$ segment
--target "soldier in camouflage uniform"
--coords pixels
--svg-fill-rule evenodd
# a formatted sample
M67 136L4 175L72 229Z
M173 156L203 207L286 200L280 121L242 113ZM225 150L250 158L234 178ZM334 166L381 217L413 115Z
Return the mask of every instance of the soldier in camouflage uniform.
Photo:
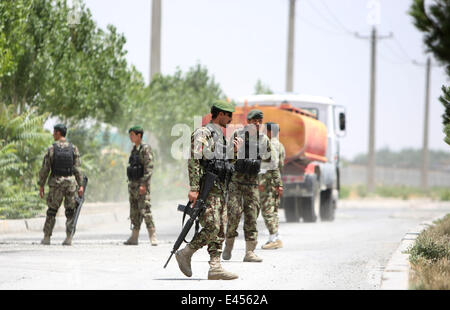
M233 176L231 181L228 205L228 217L225 247L222 257L226 260L230 260L235 239L238 235L237 229L243 212L244 214L244 235L246 243L246 253L244 257L244 262L262 262L262 259L254 253L257 243L257 219L260 207L258 185L258 178L259 166L251 174L247 171L239 171L237 164L239 160L260 158L262 162L271 163L276 157L268 137L259 132L259 126L262 124L263 114L260 110L251 110L247 116L248 125L234 133L233 137L237 136L245 138L245 145L241 146L237 154L237 159L235 163L236 171ZM281 185L281 180L278 169L274 174L274 184ZM254 152L252 153L252 147Z
M153 153L150 145L143 143L142 139L144 132L142 127L135 126L129 129L129 135L131 142L135 144L132 149L127 170L130 208L130 217L132 228L132 233L129 239L123 243L126 245L138 245L138 238L141 225L144 219L148 232L150 241L152 246L158 245L158 241L156 235L155 227L151 211L150 194L150 186L153 169Z
M200 217L200 224L202 228L189 244L183 249L176 252L176 257L180 270L188 277L192 277L191 261L192 255L199 249L206 245L210 256L208 278L210 280L230 280L238 278L237 275L223 269L220 263L220 258L223 240L224 240L224 227L226 220L226 209L225 198L226 182L217 178L205 202L206 210ZM190 191L188 195L189 201L194 205L200 191L202 178L205 172L205 168L202 164L202 160L215 159L226 159L226 154L230 148L227 144L221 129L231 122L234 105L225 101L215 101L211 109L212 119L210 123L195 130L191 137L191 156L188 162L188 167L190 187ZM233 141L233 145L237 144L237 141ZM231 146L231 154L233 151L233 146Z
M82 185L82 178L80 170L80 155L77 147L67 141L65 137L67 130L66 126L62 124L58 124L54 126L53 136L55 143L49 147L44 157L43 163L39 173L40 198L44 198L44 187L48 178L49 192L47 198L48 209L43 230L45 235L40 244L50 245L50 239L56 221L55 216L64 199L64 204L66 220L66 238L62 245L71 245L72 240L70 236L73 229L74 219L74 215L76 207L75 195L77 190L77 184L79 187L77 195L82 196L84 189ZM48 177L51 171L50 177Z
M281 174L285 158L285 150L278 138L279 128L278 124L267 122L264 127L274 149L277 155L277 159L274 165L266 165L266 163L262 163L261 171L259 175L259 186L260 194L261 212L266 226L270 233L269 240L262 247L262 249L274 249L281 248L283 245L278 233L278 210L281 196L284 188L274 183L276 170Z

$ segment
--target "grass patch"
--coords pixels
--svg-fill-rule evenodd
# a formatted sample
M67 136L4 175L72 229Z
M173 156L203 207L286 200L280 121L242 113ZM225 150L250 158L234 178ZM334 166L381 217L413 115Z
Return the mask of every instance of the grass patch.
M450 290L450 214L448 214L442 219L434 222L432 226L423 231L417 238L413 246L407 251L410 255L409 260L411 264L411 270L409 283L410 289L433 290Z
M405 186L392 186L380 185L376 186L374 193L369 193L365 185L355 185L351 186L341 186L340 195L340 199L349 198L356 198L377 197L394 198L401 199L405 200L417 198L429 198L433 200L442 201L450 201L450 188L434 187L427 190L421 188Z

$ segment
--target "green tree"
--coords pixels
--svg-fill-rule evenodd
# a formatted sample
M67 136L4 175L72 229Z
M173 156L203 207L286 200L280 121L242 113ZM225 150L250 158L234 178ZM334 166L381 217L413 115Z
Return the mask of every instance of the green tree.
M0 218L8 218L29 217L38 214L45 206L44 201L39 199L37 181L37 176L44 153L51 140L51 135L43 129L43 124L48 115L37 115L35 108L17 116L14 112L14 106L8 106L0 105Z
M171 149L172 143L180 137L171 136L173 126L177 124L186 124L193 130L195 116L203 116L209 113L213 100L224 97L223 93L220 87L209 74L207 69L198 64L184 73L179 69L172 75L157 75L153 77L150 85L143 90L134 93L135 98L129 100L131 103L129 107L130 113L123 128L125 130L133 124L140 124L158 141L159 157L164 158L167 165L172 163Z
M66 119L85 119L89 117L111 123L118 119L123 113L125 102L124 94L130 79L130 73L125 58L126 52L124 48L125 38L110 24L106 32L98 28L92 18L90 11L83 4L77 13L79 17L76 23L70 23L71 11L65 0L6 0L0 2L0 53L5 56L0 59L0 100L7 104L13 104L19 114L29 107L37 107L39 112L49 112L53 115Z
M421 31L425 33L423 40L427 48L427 51L432 53L440 63L446 66L447 75L450 77L450 0L434 0L432 5L431 3L426 10L425 5L425 0L413 0L409 13L413 18L415 26ZM446 143L450 145L450 86L442 86L443 94L440 98L441 103L444 105L445 111L443 119L445 138Z
M273 94L273 92L268 85L263 84L261 80L259 79L258 79L255 85L254 90L254 94Z

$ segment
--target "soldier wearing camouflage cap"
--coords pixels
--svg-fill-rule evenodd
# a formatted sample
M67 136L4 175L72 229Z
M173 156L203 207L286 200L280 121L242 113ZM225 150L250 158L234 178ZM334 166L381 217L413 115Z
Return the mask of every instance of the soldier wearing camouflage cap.
M71 235L73 229L75 208L76 208L76 202L75 197L78 185L78 196L82 196L84 189L82 185L82 178L80 170L81 163L78 148L74 145L66 140L67 127L63 124L58 124L54 126L53 137L55 142L48 149L45 155L39 174L38 184L40 187L40 197L44 198L44 187L48 179L49 192L47 198L47 202L48 208L43 230L45 235L40 244L49 245L53 229L56 221L55 216L64 199L64 204L66 220L66 238L62 245L71 245L72 240Z
M144 219L148 232L150 241L152 246L158 245L158 241L156 237L156 232L152 214L151 212L150 191L151 178L153 170L153 155L152 148L147 144L142 142L144 131L141 126L133 126L128 130L130 140L134 145L129 158L129 165L127 168L128 186L130 207L130 216L132 233L129 239L123 243L126 245L138 245L138 238L141 225Z
M233 137L241 137L244 141L235 156L235 171L230 184L229 200L227 205L228 217L225 247L222 255L223 259L227 260L231 259L231 253L234 245L235 239L238 235L237 229L243 213L244 215L244 235L246 243L246 249L244 258L244 262L262 262L262 259L254 253L257 243L258 232L257 229L257 218L259 214L260 207L258 185L258 174L260 170L261 162L270 162L274 159L276 155L269 139L265 134L260 133L259 127L262 123L263 117L263 111L256 109L249 111L247 118L248 125L234 133ZM279 172L274 174L274 182L280 185L281 181Z
M183 249L176 252L176 257L180 270L188 277L192 277L191 261L192 255L198 250L206 245L210 258L209 262L210 268L208 272L208 280L230 280L238 278L238 275L234 274L223 269L220 263L220 256L225 235L224 234L226 218L226 205L225 201L226 181L217 178L205 202L206 206L206 211L199 217L202 228L194 237L192 241ZM218 100L213 103L211 110L212 120L205 126L199 128L194 131L191 137L191 156L188 161L188 166L190 189L188 196L189 201L194 205L199 193L202 184L202 178L208 168L203 163L209 160L228 160L226 155L230 149L233 154L233 146L237 145L238 140L228 145L221 129L231 122L234 109L234 105L226 101Z

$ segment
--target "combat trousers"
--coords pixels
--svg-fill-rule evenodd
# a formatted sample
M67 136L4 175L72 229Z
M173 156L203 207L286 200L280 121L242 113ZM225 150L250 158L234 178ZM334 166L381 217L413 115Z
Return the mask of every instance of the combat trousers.
M143 220L145 220L146 228L155 228L151 211L150 194L150 187L146 185L146 192L143 196L139 192L140 182L129 182L128 185L129 194L130 210L130 218L133 229L139 230Z
M200 225L203 227L190 243L189 246L196 251L206 245L210 257L220 257L222 250L222 246L225 236L224 230L225 230L224 226L226 221L226 208L224 196L220 193L210 193L205 203L206 209L200 218Z
M264 220L266 226L270 234L276 234L278 231L279 220L278 217L278 210L280 203L280 198L276 190L276 187L273 183L273 178L270 173L266 173L261 175L259 180L259 184L264 187L264 190L259 192L260 197L261 213Z
M229 239L237 237L238 233L237 231L242 214L244 212L244 236L246 241L257 241L257 219L259 212L260 205L258 187L257 185L246 185L231 181L229 188L229 198L227 206L228 216L226 237Z
M47 207L48 205L47 215L43 230L45 235L51 236L56 221L55 217L57 213L59 208L64 200L64 204L66 220L66 233L68 234L72 233L74 221L74 216L76 205L75 197L76 191L76 182L68 180L64 182L58 184L54 186L49 186L49 193L47 197Z

